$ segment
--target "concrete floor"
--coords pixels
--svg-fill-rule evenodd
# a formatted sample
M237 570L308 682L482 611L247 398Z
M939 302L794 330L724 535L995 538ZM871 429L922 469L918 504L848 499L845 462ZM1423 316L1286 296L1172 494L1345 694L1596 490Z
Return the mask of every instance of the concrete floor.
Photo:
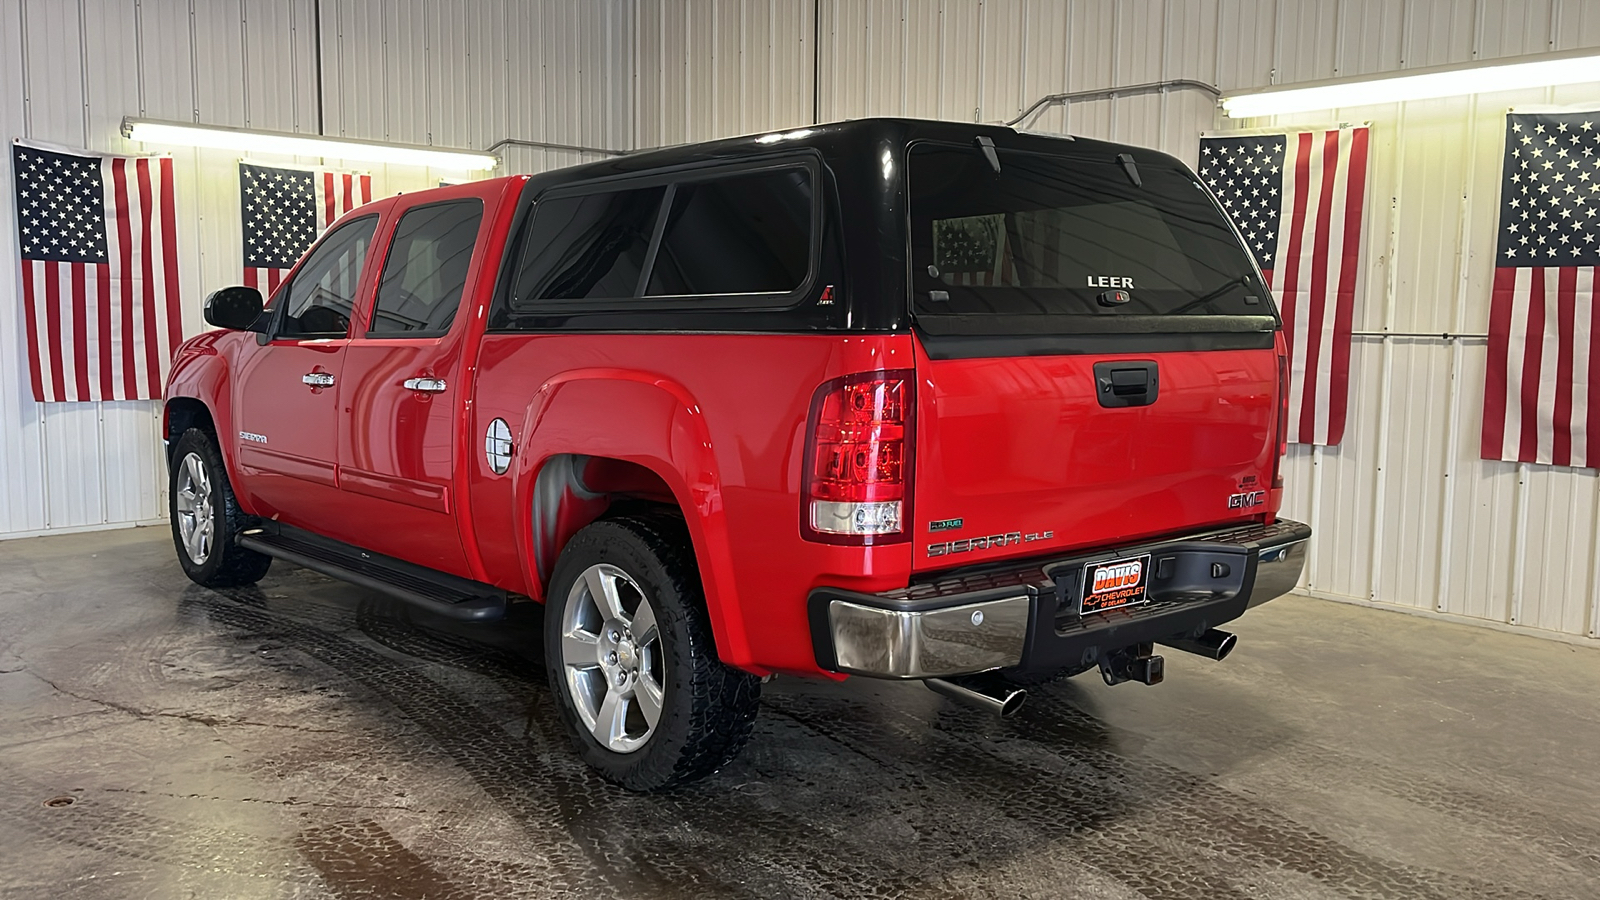
M0 542L0 895L7 898L256 897L650 897L1433 898L1600 897L1600 651L1301 598L1283 598L1236 622L1241 648L1224 664L1169 652L1166 685L1106 687L1091 675L1035 692L1020 717L1003 723L953 705L915 684L772 682L753 741L736 764L710 780L670 795L633 796L607 786L576 761L557 722L537 657L537 624L527 616L497 628L440 625L376 595L280 563L258 589L213 593L183 579L163 528Z

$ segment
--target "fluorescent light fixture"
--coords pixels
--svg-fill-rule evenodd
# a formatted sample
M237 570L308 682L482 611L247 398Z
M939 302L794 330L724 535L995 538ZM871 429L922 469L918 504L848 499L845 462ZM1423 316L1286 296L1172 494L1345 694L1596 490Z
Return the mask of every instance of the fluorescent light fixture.
M271 154L329 158L376 163L420 166L461 171L493 169L499 162L495 156L479 152L415 145L364 141L341 138L142 119L124 117L121 130L128 139L145 143L203 147Z
M1465 64L1418 69L1377 77L1347 78L1225 96L1221 102L1226 115L1236 119L1425 99L1600 81L1600 57L1592 49L1575 53L1554 54L1514 62Z

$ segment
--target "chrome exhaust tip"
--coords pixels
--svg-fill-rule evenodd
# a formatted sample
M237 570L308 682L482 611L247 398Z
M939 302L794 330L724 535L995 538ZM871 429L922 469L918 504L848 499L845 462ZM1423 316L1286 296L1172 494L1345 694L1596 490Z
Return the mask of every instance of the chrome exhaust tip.
M923 684L933 691L963 704L989 712L1003 718L1011 717L1021 709L1026 699L1026 691L1008 683L993 673L984 673L976 675L959 676L948 679L936 678L924 679Z
M1210 629L1197 638L1170 638L1157 641L1163 645L1219 661L1225 659L1233 650L1237 643L1237 635L1217 629Z

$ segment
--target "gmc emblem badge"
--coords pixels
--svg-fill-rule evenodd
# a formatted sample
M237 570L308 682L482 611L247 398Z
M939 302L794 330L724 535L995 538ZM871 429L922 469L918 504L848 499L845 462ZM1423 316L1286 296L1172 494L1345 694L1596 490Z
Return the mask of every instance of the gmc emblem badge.
M1233 494L1228 497L1228 509L1246 509L1265 504L1266 491L1253 491Z

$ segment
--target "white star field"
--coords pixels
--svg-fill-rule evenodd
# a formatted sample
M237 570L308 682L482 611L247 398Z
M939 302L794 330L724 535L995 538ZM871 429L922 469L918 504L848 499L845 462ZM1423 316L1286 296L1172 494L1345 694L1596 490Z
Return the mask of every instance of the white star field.
M1600 215L1600 115L1591 112L1570 114L1509 114L1496 265L1503 266L1600 266L1600 236L1596 236Z
M1216 196L1241 233L1262 269L1271 270L1277 245L1282 198L1284 139L1283 135L1260 135L1242 138L1208 138L1201 141L1200 176Z
M16 179L19 236L23 259L78 263L108 263L104 210L104 189L101 179L101 160L13 145L13 160Z
M308 171L280 169L245 164L240 166L243 196L244 246L245 266L255 268L291 268L316 238L316 200L312 173Z

